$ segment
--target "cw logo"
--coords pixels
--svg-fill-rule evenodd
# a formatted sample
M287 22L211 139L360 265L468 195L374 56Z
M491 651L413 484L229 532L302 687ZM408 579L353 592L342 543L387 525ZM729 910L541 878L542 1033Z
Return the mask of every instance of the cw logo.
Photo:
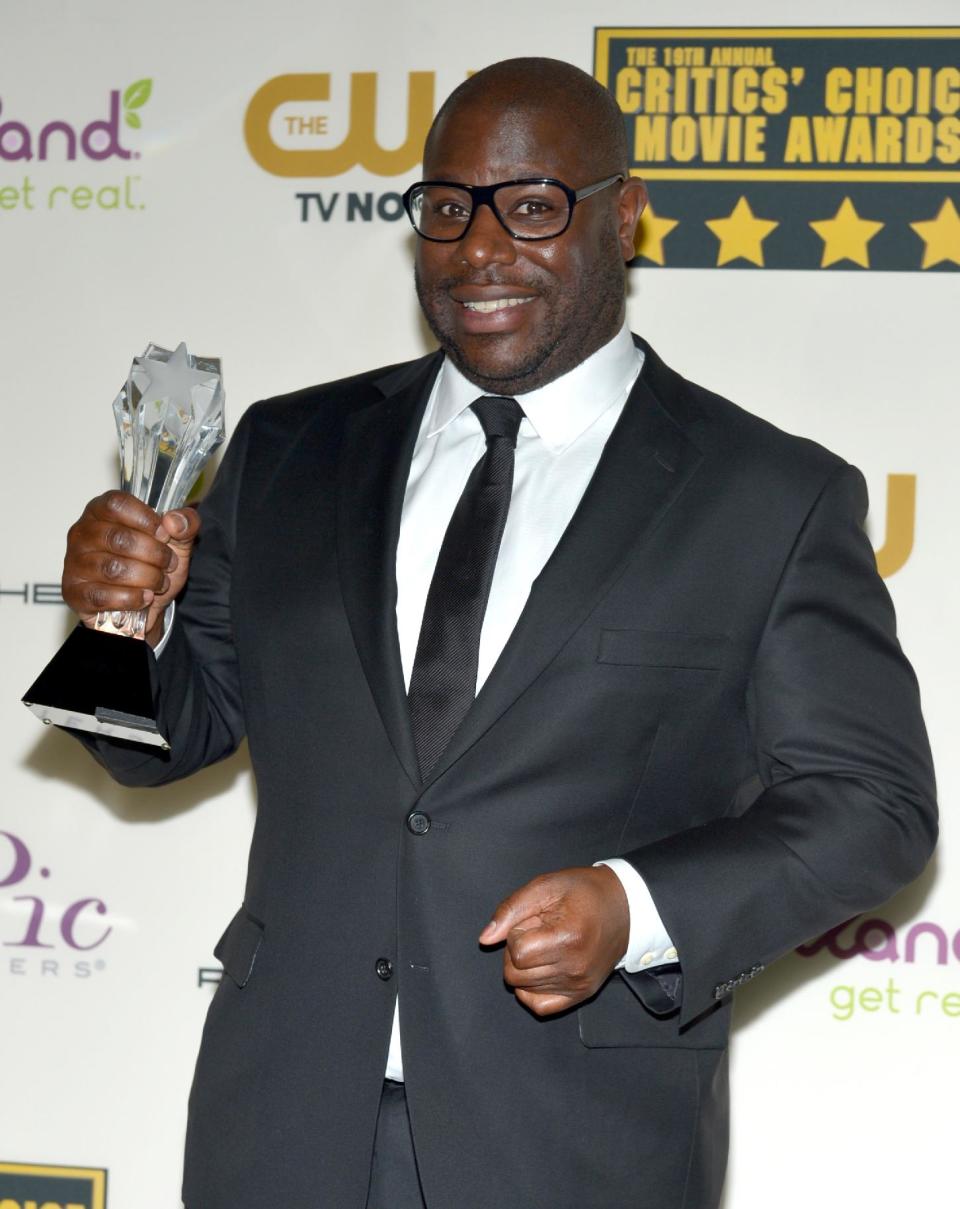
M912 552L914 541L916 505L916 474L888 474L887 480L886 531L883 544L875 553L879 574L884 578L890 577L904 566Z
M351 72L349 126L347 136L339 146L325 149L294 150L277 145L271 134L270 121L276 110L285 103L329 101L331 73L290 74L273 77L255 93L248 106L245 118L244 133L250 154L263 169L275 175L293 177L319 177L340 175L359 165L375 175L388 176L402 175L420 162L423 144L434 114L435 72L408 72L407 129L403 144L393 149L384 149L376 137L377 72ZM313 133L322 133L326 124L312 126ZM297 129L291 123L307 119L290 119L291 129ZM302 124L297 132L312 128Z

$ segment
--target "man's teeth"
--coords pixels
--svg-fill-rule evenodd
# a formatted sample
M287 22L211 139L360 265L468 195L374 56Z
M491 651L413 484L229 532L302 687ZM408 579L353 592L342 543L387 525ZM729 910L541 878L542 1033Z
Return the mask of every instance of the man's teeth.
M532 296L526 297L512 297L493 300L469 301L462 303L466 308L477 312L486 313L517 306L532 301Z

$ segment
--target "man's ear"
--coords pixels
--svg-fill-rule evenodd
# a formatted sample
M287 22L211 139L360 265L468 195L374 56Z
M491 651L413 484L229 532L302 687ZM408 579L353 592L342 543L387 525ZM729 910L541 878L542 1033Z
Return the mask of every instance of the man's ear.
M639 222L648 200L647 190L643 181L636 177L629 177L621 186L620 196L618 205L620 222L618 233L623 259L627 261L632 260L636 255L635 239Z

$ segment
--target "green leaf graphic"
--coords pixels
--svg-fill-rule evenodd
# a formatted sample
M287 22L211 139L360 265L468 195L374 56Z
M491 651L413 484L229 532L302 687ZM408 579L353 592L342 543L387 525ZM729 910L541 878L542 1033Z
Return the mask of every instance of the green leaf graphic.
M131 127L139 129L142 125L140 117L135 113L127 110L124 115L126 123Z
M132 83L123 93L123 105L125 109L134 109L142 107L150 98L152 91L152 79L145 78Z

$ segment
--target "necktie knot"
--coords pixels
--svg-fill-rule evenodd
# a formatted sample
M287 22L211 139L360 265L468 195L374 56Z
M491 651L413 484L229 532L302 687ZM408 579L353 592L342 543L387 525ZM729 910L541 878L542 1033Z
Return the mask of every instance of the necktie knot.
M493 437L504 437L508 439L512 447L516 447L519 428L524 415L522 408L515 399L509 397L483 396L473 402L470 406L477 416L483 429L488 445Z

